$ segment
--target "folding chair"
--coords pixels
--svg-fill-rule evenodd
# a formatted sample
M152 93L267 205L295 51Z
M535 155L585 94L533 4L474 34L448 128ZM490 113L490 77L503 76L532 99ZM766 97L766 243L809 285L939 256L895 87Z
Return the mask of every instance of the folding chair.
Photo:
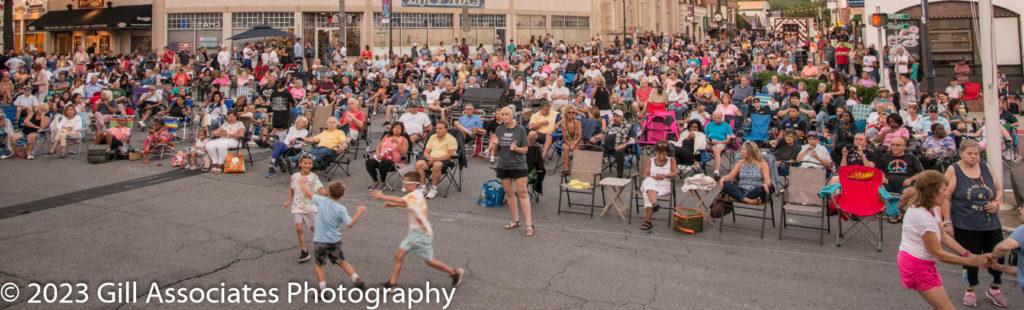
M777 169L772 168L776 166L774 156L766 151L762 151L762 156L769 166L769 170L772 186L771 191L767 193L761 204L748 204L740 202L732 202L734 212L731 213L733 222L736 223L736 217L744 217L757 219L761 220L760 236L763 240L767 222L771 221L772 227L775 227L774 197L777 191L775 189L780 188L780 179L777 174ZM721 233L725 224L724 220L719 223L719 233ZM750 213L746 213L740 214L738 210L753 211ZM740 155L737 151L737 157ZM738 159L734 161L738 162Z
M570 160L570 169L562 171L562 182L559 187L560 188L558 209L557 214L566 213L588 215L593 219L594 209L601 207L595 204L598 184L601 179L601 158L603 158L602 151L580 150L574 151L574 156ZM568 185L574 180L580 182L591 181L589 188L574 188ZM590 197L590 203L574 203L572 199L572 195ZM590 212L573 211L572 207L586 207ZM565 198L566 211L562 209L563 204L562 199L563 194Z
M528 167L528 193L530 198L535 202L539 202L540 197L543 193L543 182L546 176L546 171L544 159L541 153L543 147L535 144L528 147L528 151L526 155Z
M448 181L443 196L447 198L448 194L453 186L460 192L462 191L463 173L463 169L469 165L465 155L465 147L464 143L457 143L458 146L455 155L449 160L449 164L443 165L443 169L442 173L441 182ZM454 137L458 141L463 141L464 137L462 132L456 128L448 129L448 133Z
M831 199L842 214L838 224L839 233L836 240L836 247L840 246L857 234L861 234L870 241L877 251L881 252L882 247L883 223L882 217L877 217L879 229L877 234L867 226L871 217L883 212L885 208L885 203L881 198L879 191L884 176L882 170L861 166L844 166L839 168L839 179L841 186L840 192ZM843 230L843 218L849 218L853 223L849 229ZM878 239L877 243L870 240Z
M229 151L234 151L239 155L243 149L246 151L249 165L252 166L254 164L249 143L252 134L251 130L251 126L247 122L243 121L244 129L244 135L236 147L229 148Z
M641 210L643 202L643 195L647 195L641 189L643 175L636 174L632 176L633 182L633 187L631 195L634 205L634 210L636 214L641 214ZM670 203L668 207L663 209L668 209L666 221L671 228L673 216L672 211L677 204L676 183L676 178L671 178L671 193L667 195L662 195L657 197L657 202L665 202ZM644 164L648 164L650 161L649 159L644 161ZM631 223L632 216L630 216L628 222Z
M825 183L825 169L792 167L790 170L788 186L780 189L781 200L780 215L782 226L779 230L779 239L783 239L783 230L789 226L819 230L819 245L823 245L825 231L830 232L830 222L827 215L827 205L824 199L819 196L819 191ZM796 224L788 224L786 215L813 218L819 219L819 226L803 226Z

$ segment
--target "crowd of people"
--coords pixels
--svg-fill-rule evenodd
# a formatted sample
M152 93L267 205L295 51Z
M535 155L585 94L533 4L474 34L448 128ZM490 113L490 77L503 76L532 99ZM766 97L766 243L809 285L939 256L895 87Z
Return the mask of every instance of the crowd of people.
M0 96L5 108L0 127L0 158L35 159L38 140L49 141L48 154L65 158L70 142L104 145L113 158L133 151L132 132L147 133L139 151L147 164L157 146L183 144L184 168L222 172L228 152L252 144L272 149L266 176L273 177L282 171L294 172L287 207L293 209L303 260L311 256L303 241L303 225L353 223L359 218L333 208L333 221L310 215L313 203L323 211L344 194L344 184L323 186L328 201L315 196L322 184L309 172L355 155L366 140L365 166L376 198L410 209L411 233L398 256L393 285L405 253L415 253L457 280L461 272L433 259L424 200L437 197L444 172L471 156L491 161L505 192L512 219L504 228L517 229L523 220L527 237L536 234L528 191L531 151L561 162L562 170L572 170L575 150L594 148L607 155L611 175L622 178L636 168L646 214L641 228L648 231L660 197L675 191L667 180L699 172L713 177L732 201L762 204L775 189L772 174L785 176L790 167L821 168L823 180L847 164L878 168L885 176L884 190L904 196L904 210L888 219L904 226L900 260L905 283L936 303L935 282L922 280L922 261L964 263L969 282L962 303L976 305L977 266L988 267L994 278L985 295L998 306L1005 306L995 259L978 258L997 250L1003 235L997 211L1002 199L1001 183L979 159L986 134L1004 137L1006 154L1017 154L1016 132L1021 96L1003 76L999 89L1000 119L1002 133L986 133L981 119L971 115L970 66L961 59L947 88L933 93L921 91L921 64L903 48L863 46L838 28L804 40L788 41L780 35L746 33L697 41L682 35L636 33L627 41L566 43L548 35L520 44L470 47L464 40L380 55L367 46L350 58L345 46L335 45L318 58L309 42L299 39L252 42L213 51L160 51L122 55L81 48L69 56L30 51L0 56ZM508 106L474 106L460 99L472 88L500 89ZM404 189L422 196L400 198L383 195L389 173L400 171ZM318 243L315 257L344 262L339 249ZM933 251L938 239L964 255L963 260ZM316 229L314 241L339 242ZM860 98L864 88L880 88L873 98ZM384 135L370 138L372 122L383 128ZM882 83L881 68L892 73L890 86ZM664 121L665 135L656 135L654 124ZM360 283L351 265L341 267ZM816 90L808 90L808 80L818 81Z

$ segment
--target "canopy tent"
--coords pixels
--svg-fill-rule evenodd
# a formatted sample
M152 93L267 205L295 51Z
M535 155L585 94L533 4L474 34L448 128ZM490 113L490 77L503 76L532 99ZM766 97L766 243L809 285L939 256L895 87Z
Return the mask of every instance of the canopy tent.
M243 32L235 35L229 38L231 40L241 40L258 38L273 37L291 37L294 35L285 31L273 28L268 25L258 25L253 28Z

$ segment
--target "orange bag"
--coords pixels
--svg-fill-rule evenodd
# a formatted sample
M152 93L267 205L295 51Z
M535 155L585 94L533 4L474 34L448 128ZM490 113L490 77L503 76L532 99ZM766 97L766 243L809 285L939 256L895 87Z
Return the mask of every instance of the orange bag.
M244 155L237 153L230 153L225 157L224 168L224 173L245 173L245 164Z

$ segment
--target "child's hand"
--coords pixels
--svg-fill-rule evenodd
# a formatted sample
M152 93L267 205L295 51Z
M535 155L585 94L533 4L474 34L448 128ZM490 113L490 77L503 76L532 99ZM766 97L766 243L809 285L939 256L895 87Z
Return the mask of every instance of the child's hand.
M361 205L357 207L357 212L364 212L366 210L366 206L365 205Z
M291 201L287 202L283 205L283 208L288 209L289 209L291 205Z
M383 196L383 192L379 190L373 190L375 191L371 191L371 197L375 199L379 199ZM387 204L385 204L385 207L387 207Z

